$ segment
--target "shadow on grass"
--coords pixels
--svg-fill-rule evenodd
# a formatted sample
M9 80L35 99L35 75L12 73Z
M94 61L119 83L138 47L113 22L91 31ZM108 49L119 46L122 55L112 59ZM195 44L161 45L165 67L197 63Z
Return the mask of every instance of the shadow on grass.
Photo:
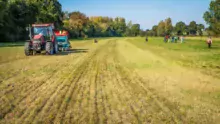
M77 53L87 53L88 51L88 49L71 49L67 51L60 52L57 54L55 54L55 56L59 56L72 54Z
M33 57L35 56L63 56L71 54L85 53L89 52L88 51L88 49L71 49L67 51L57 52L59 53L51 55L47 55L45 51L44 51L41 53L37 53L34 55L29 55Z
M213 46L210 48L208 48L208 45L207 48L210 49L218 49L219 51L220 47L218 46Z

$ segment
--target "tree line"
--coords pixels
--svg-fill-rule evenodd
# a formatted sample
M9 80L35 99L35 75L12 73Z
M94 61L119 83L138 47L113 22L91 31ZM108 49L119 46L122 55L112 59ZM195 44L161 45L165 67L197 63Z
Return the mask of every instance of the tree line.
M115 36L119 37L128 36L138 36L139 34L140 28L140 24L132 24L131 20L127 25L125 18L121 17L111 18L112 17L94 16L88 17L84 14L80 12L70 12L72 13L65 12L64 18L63 23L64 21L64 29L68 30L70 33L71 37L75 38L79 38L84 37L82 38L93 37L111 37Z
M28 32L25 30L28 25L35 23L54 23L57 29L64 29L69 31L72 38L102 37L109 37L138 36L153 36L176 35L203 35L204 29L210 35L216 36L220 34L220 0L214 0L210 2L210 7L208 11L204 13L203 17L209 26L207 29L203 24L197 24L194 20L188 24L181 21L176 23L174 26L172 23L172 19L168 18L159 22L159 24L154 26L149 30L140 30L140 24L134 24L130 21L126 21L124 17L117 17L115 18L99 16L89 17L83 13L79 12L62 12L62 6L58 0L0 0L0 33L1 41L12 41L23 40L28 38Z
M167 19L160 21L158 25L154 25L151 30L146 30L146 34L149 36L157 36L174 35L194 35L192 36L198 35L202 36L203 34L203 30L204 32L205 26L202 24L198 24L194 21L191 21L188 25L181 21L176 23L174 27L172 24L172 22L171 18L167 18Z
M0 0L0 33L1 41L14 41L26 39L28 36L26 29L25 31L26 27L30 24L37 23L45 23L54 22L54 23L57 27L61 27L63 22L62 21L62 15L63 15L62 11L62 7L58 0Z
M139 35L140 25L138 24L132 24L130 21L127 25L125 18L119 17L115 18L96 16L98 17L88 17L84 14L80 12L70 12L72 13L62 11L62 6L58 0L0 0L0 34L1 40L0 42L5 41L14 41L28 39L28 32L26 31L26 27L31 24L38 23L54 23L57 29L65 29L69 31L72 38L100 37L123 36L135 36Z
M220 34L220 0L213 0L210 2L209 9L209 10L204 13L203 17L205 21L208 25L207 29L203 24L198 24L194 21L192 21L188 24L185 23L181 21L176 23L173 27L171 18L168 18L164 20L160 21L158 25L154 25L151 30L147 30L144 32L148 35L146 36L155 36L174 35L190 35L194 36L197 35L202 36L204 32L206 32L208 36L219 36Z

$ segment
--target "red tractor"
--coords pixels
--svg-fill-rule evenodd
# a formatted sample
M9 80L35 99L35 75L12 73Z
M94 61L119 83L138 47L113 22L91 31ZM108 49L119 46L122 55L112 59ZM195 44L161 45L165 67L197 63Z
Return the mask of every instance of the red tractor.
M29 29L29 34L30 40L26 42L25 43L25 55L27 56L31 55L35 55L37 53L41 53L41 51L46 51L47 56L48 55L52 55L57 53L58 51L58 45L56 39L56 37L53 31L54 27L54 25L52 24L32 24L32 26L29 26L28 31Z

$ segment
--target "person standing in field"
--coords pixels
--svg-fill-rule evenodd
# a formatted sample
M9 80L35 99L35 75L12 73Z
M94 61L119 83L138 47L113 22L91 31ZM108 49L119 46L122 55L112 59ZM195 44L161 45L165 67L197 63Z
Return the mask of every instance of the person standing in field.
M146 37L145 41L148 42L148 37Z
M175 43L177 43L178 37L176 35L174 38Z
M182 36L180 38L182 44L184 40L184 37Z
M172 36L172 43L174 43L174 36Z
M169 36L168 43L172 42L171 37L170 38Z
M212 41L211 37L209 37L206 42L207 42L208 46L208 48L211 48L212 42Z
M166 35L166 42L168 42L169 37L170 36Z
M164 41L166 44L166 36L164 36Z

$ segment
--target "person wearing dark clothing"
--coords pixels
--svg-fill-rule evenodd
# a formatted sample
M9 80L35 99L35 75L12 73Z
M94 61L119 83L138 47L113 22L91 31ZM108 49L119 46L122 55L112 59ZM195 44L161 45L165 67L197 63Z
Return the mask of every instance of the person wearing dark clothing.
M166 37L164 37L164 42L166 42Z
M174 38L175 43L177 43L178 38L177 37L176 35Z
M94 43L98 43L98 40L96 39L94 39Z
M172 38L172 43L174 43L174 39L175 40L173 35Z
M168 41L169 37L170 36L166 35L166 43Z
M146 40L147 43L148 41L148 37L147 36L145 40Z

